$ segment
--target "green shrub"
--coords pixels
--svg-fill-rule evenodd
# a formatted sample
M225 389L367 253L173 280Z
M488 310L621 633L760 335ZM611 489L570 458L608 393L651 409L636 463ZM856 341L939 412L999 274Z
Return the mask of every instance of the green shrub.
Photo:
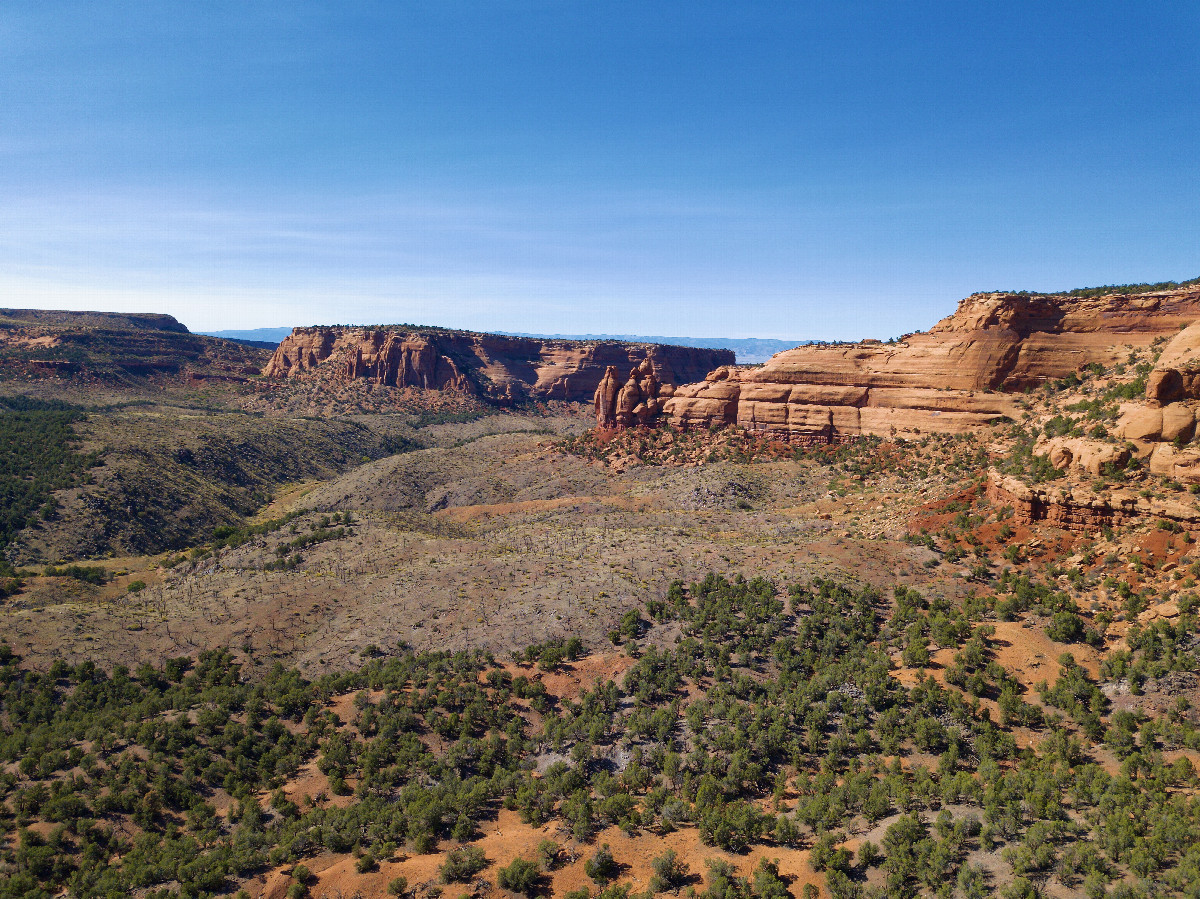
M605 884L614 879L619 874L619 867L608 844L604 843L591 858L585 861L584 869L587 876L598 884Z
M555 841L548 839L544 839L538 844L537 851L538 861L542 869L548 872L553 870L557 864L561 847Z
M467 846L453 849L447 854L446 859L439 869L440 879L444 882L465 882L487 866L487 861L484 851L477 847Z
M500 868L497 873L497 881L500 887L519 894L532 895L540 882L541 874L536 863L517 857L507 866Z
M689 866L681 859L677 855L673 849L668 849L665 853L653 859L652 864L653 875L650 882L650 890L656 893L677 889L685 885L689 878L690 872Z
M109 578L108 572L101 566L82 566L73 564L65 567L47 566L44 571L45 576L69 577L93 585L102 585L108 582Z
M1069 643L1081 641L1085 635L1085 626L1077 614L1064 611L1055 613L1046 629L1046 635L1056 642Z

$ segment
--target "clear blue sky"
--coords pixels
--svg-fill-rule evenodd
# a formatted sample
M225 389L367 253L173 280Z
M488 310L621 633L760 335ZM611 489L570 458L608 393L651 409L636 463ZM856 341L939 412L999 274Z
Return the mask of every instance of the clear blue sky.
M166 311L198 330L337 322L416 322L482 329L801 338L886 337L931 325L971 291L999 288L1059 289L1104 283L1189 278L1200 274L1200 3L941 3L463 2L9 2L0 9L0 305Z

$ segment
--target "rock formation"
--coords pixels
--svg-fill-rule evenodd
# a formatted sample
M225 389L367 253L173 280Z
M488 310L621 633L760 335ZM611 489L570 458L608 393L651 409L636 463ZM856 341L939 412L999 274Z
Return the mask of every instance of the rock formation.
M368 341L355 346L345 364L345 376L347 380L367 378L378 384L390 386L410 386L439 390L455 390L465 393L474 393L474 385L459 368L451 357L439 353L435 343L424 335L403 335L378 331L370 333Z
M1129 442L1138 457L1148 461L1149 471L1186 483L1200 483L1200 449L1194 445L1200 413L1200 321L1183 329L1166 343L1155 367L1148 375L1144 402L1126 405L1116 428L1116 436Z
M795 443L830 443L866 436L914 436L930 432L962 432L1013 414L1011 392L1063 377L1092 362L1109 365L1125 357L1130 347L1142 347L1200 319L1200 287L1135 295L1111 295L1082 298L1012 294L978 294L961 301L956 312L925 333L908 335L893 344L873 341L844 345L810 345L779 353L760 368L723 368L712 371L703 382L683 385L663 405L671 424L682 427L736 424L751 432ZM1200 396L1200 364L1194 376L1179 374L1183 393L1194 389ZM1188 338L1200 346L1200 333ZM1175 390L1175 379L1165 389Z
M1043 438L1039 439L1034 448L1035 454L1047 456L1054 467L1065 471L1070 468L1076 468L1095 476L1102 476L1106 467L1123 468L1132 456L1127 446L1087 438L1077 437L1071 438L1065 437Z
M1015 521L1021 523L1044 521L1054 526L1078 530L1093 530L1106 526L1116 526L1148 517L1191 523L1200 520L1200 511L1175 501L1142 497L1130 490L1114 490L1099 494L1083 487L1044 485L1030 486L1015 478L1003 476L993 470L989 471L985 494L994 505L1013 507Z
M618 371L615 366L608 366L604 376L598 385L593 398L595 412L598 426L602 428L612 428L616 426L616 407L617 397L620 390Z
M675 389L669 384L661 384L656 374L653 361L647 358L633 368L624 384L618 388L620 383L618 369L614 366L608 367L594 394L593 400L598 426L602 428L622 428L640 425L649 426L657 423L663 400L673 395Z
M337 327L296 328L278 347L262 374L272 378L319 376L341 381L365 379L381 385L460 391L505 405L527 399L596 400L598 388L610 372L635 370L636 400L628 385L616 384L612 394L613 403L633 401L626 412L629 421L651 420L657 412L660 382L696 381L717 366L733 363L731 351L609 341L575 341L525 338L434 329Z

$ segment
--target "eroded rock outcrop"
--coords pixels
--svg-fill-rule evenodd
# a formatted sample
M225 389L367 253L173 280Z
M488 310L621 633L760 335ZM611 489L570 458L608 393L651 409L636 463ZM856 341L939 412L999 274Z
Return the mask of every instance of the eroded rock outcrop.
M851 345L803 346L776 355L760 368L725 368L713 372L702 382L684 385L663 405L671 423L680 427L736 424L751 432L795 443L829 443L865 436L917 436L923 433L966 431L1014 414L1011 392L1071 374L1089 363L1112 364L1127 355L1130 347L1142 347L1200 318L1200 287L1172 291L1082 298L981 293L961 301L956 312L925 333L909 335L894 344L869 341ZM1200 369L1197 365L1196 388L1200 394Z
M1126 441L1140 459L1146 461L1151 472L1186 483L1200 483L1200 449L1195 445L1200 417L1200 321L1183 329L1164 345L1155 368L1148 374L1145 395L1142 401L1126 404L1114 432L1116 437Z
M336 380L366 379L381 385L459 391L506 405L528 399L595 400L597 390L609 369L639 372L634 382L639 394L626 393L624 402L633 401L626 413L631 422L657 415L661 384L697 380L716 367L733 362L731 351L647 344L553 340L431 329L335 327L296 328L279 346L262 374L274 378L321 376ZM619 403L628 385L621 382L612 398Z
M1102 476L1107 470L1124 468L1131 456L1130 450L1125 446L1094 439L1078 437L1074 438L1063 437L1043 438L1039 439L1034 448L1035 454L1047 456L1054 467L1065 471L1071 468L1082 470L1094 476Z
M1055 526L1077 530L1092 530L1106 526L1116 526L1148 517L1191 523L1200 521L1200 511L1176 501L1142 497L1129 490L1113 490L1097 494L1088 488L1052 485L1028 485L1016 478L1005 476L991 470L988 476L985 495L995 506L1012 506L1015 520L1020 523L1045 522Z
M673 385L660 383L652 360L648 358L632 369L622 385L617 366L608 366L594 394L593 400L598 426L602 428L622 428L636 426L651 426L657 423L663 401L674 394Z

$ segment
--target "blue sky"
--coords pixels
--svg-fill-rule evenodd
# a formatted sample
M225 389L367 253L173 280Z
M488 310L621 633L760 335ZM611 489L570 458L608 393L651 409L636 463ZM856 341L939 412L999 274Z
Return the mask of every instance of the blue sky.
M5 3L0 13L0 306L168 311L196 330L342 322L413 322L496 330L838 339L890 336L929 326L973 290L1058 288L1200 276L1200 3L726 3L676 2L114 3Z

